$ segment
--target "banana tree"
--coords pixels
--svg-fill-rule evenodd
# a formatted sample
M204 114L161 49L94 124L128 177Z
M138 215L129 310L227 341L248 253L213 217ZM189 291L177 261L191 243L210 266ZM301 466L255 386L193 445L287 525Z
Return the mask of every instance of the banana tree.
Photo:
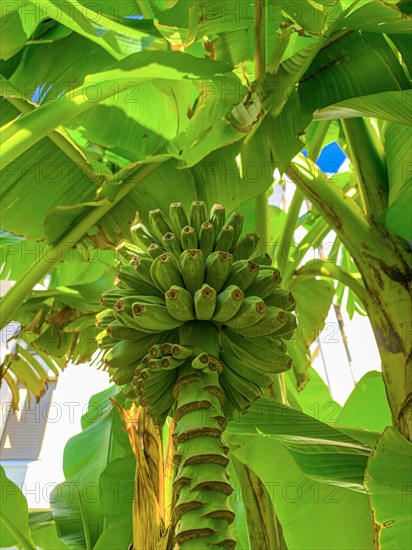
M406 152L402 147L408 124L403 106L409 99L408 41L410 22L404 2L296 2L278 3L244 2L137 2L135 8L120 2L118 12L103 3L90 7L81 2L32 2L3 9L1 21L7 36L1 64L5 120L3 134L3 230L19 236L23 248L36 242L35 257L2 300L3 323L33 319L33 309L41 303L43 314L40 333L28 339L31 346L52 326L57 326L57 341L66 332L79 336L83 314L98 308L94 289L91 309L84 309L89 290L67 279L63 291L54 275L66 265L85 262L70 255L85 245L88 251L113 249L121 238L131 239L130 229L137 209L147 225L149 212L179 199L188 208L193 201L224 204L230 213L256 196L256 227L267 245L267 190L272 182L275 167L299 185L275 256L289 286L317 278L335 278L356 292L370 316L382 354L384 374L394 425L410 439L407 419L410 408L410 381L408 377L408 336L403 331L409 321L407 227L400 223L409 177L398 168ZM334 230L362 274L362 284L336 264L336 258L306 267L282 259L292 239L301 201L305 195ZM314 167L324 129L311 134L313 119L343 119L343 137L356 173L355 199ZM32 288L51 273L49 287L43 296ZM309 160L294 157L307 145ZM273 516L270 521L278 541L282 538ZM69 303L72 286L78 294L76 305ZM12 383L13 360L6 365ZM62 355L70 356L70 345ZM372 123L358 117L372 117ZM35 211L42 224L31 215ZM208 346L207 354L216 356Z

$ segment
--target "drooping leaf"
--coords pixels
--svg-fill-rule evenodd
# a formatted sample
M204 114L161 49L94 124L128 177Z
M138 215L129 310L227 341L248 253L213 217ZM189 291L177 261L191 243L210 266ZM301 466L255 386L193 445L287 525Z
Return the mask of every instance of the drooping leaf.
M369 447L350 435L350 430L343 431L307 416L302 412L262 397L250 408L246 414L238 416L228 426L227 437L242 435L248 439L259 433L272 437L283 444L287 449L300 469L308 476L316 480L364 492L363 480L367 461L371 451Z
M372 524L368 511L367 495L325 483L315 481L303 474L286 449L277 441L269 437L255 436L233 452L234 456L254 471L264 483L270 494L280 521L287 547L293 549L317 548L324 550L348 548L372 548Z

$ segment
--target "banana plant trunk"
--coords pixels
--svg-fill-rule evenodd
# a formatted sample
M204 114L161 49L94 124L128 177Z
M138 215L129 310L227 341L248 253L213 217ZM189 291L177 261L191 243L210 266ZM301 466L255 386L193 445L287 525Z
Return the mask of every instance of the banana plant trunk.
M392 413L393 423L408 440L412 442L412 352L411 348L412 332L410 290L400 282L395 273L390 277L382 273L377 274L370 271L364 272L362 276L371 299L365 305L378 346L382 364L382 371L389 403ZM379 284L370 284L377 281Z
M342 190L328 182L326 175L322 173L308 160L300 159L297 163L289 166L287 172L289 176L317 208L331 225L352 256L362 277L364 287L356 285L362 291L360 297L368 314L379 350L382 364L382 371L394 426L410 441L412 440L412 316L411 286L412 276L411 254L407 243L367 216L354 200L344 195Z

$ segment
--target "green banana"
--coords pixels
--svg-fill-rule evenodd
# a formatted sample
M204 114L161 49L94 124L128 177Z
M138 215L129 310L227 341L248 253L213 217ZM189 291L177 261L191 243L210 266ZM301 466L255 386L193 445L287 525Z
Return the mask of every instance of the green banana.
M133 256L142 254L142 248L127 241L122 241L115 249L116 257L123 263L129 263Z
M236 388L232 387L230 383L222 376L220 378L221 385L226 397L226 400L230 402L231 406L235 409L245 413L251 405L253 401L252 401L241 394Z
M197 200L199 201L193 201L190 208L190 215L189 213L190 224L195 230L198 237L200 233L200 228L203 223L207 220L207 211L206 206L204 201Z
M141 325L136 321L133 315L133 306L135 302L139 300L143 303L148 304L157 304L161 306L164 304L162 299L152 296L142 296L137 299L133 297L127 297L122 300L118 300L114 306L113 311L115 319L124 325L142 332L162 332L162 330L149 329L142 329Z
M189 249L184 251L180 257L180 266L183 279L185 288L189 290L193 294L204 284L205 266L202 251L198 249Z
M244 219L244 214L240 213L241 212L234 211L229 218L226 223L227 225L231 225L232 226L234 230L233 245L235 245L242 232Z
M139 363L142 357L146 354L148 349L156 340L156 336L150 335L145 338L143 338L138 341L122 341L118 342L105 354L104 359L105 364L109 367L115 369L121 366L126 366Z
M277 329L273 334L284 339L288 340L292 338L298 325L297 324L297 320L296 316L291 313L292 312L287 311L286 314L287 319L283 326Z
M95 339L97 346L101 349L108 349L113 347L113 341L107 333L107 332L106 328L97 334L97 335Z
M262 394L262 390L260 386L253 382L254 381L247 380L240 374L230 368L224 368L221 378L233 389L238 391L242 395L250 402L252 402L259 398Z
M224 323L236 315L240 308L244 298L244 293L238 286L231 285L217 296L215 311L213 315L212 320L218 323Z
M266 297L265 298L265 303L270 306L274 306L278 307L287 311L293 310L295 306L296 302L292 293L286 290L281 288L277 288Z
M176 369L182 365L184 361L183 359L178 359L170 355L168 356L164 356L161 360L161 364L163 369L170 370Z
M176 376L171 375L168 372L168 376L164 376L164 377L157 380L157 383L151 386L145 385L140 387L139 391L139 395L147 402L150 409L153 403L154 406L156 402L165 392L169 391L171 394L172 392L173 386L176 380Z
M173 285L165 294L167 310L172 317L181 321L189 321L196 318L192 294L184 288Z
M215 251L225 251L229 252L231 249L234 242L234 230L233 226L227 224L223 226L223 227L217 236L214 248Z
M133 382L129 382L123 389L123 394L124 394L126 398L132 401L138 399L138 395L137 395L135 386L134 386Z
M161 350L162 344L154 344L148 351L148 355L152 358L160 358L164 355L163 354Z
M267 307L260 297L255 296L245 297L240 308L236 315L231 319L225 322L226 326L233 329L240 330L250 327L256 324L266 316L268 309Z
M247 259L251 258L256 250L260 244L260 238L258 234L254 232L250 233L247 233L242 239L241 238L232 250L233 259L236 261L242 259Z
M100 305L104 306L107 308L112 308L117 301L124 296L131 296L136 295L136 291L131 289L125 289L113 289L103 292L100 299Z
M257 338L253 341L249 340L238 334L232 334L228 331L224 331L219 335L222 348L226 351L236 356L243 362L254 367L257 370L270 374L282 372L286 370L290 367L291 360L289 356L284 352L277 351L274 346L268 345L263 345L263 341L264 337Z
M273 261L271 256L267 253L263 253L265 254L252 254L251 259L261 266L272 266Z
M205 283L214 288L217 293L224 287L230 272L233 260L232 256L229 252L221 251L216 251L211 254L208 257L205 264Z
M148 248L148 253L152 259L153 260L165 252L165 250L157 243L152 242Z
M134 269L143 281L144 280L153 286L153 281L150 272L152 262L152 258L144 257L142 255L138 255L134 254L130 259L129 263Z
M157 304L146 304L142 302L134 302L132 309L133 317L142 330L146 330L155 332L171 330L179 326L184 323L172 317L168 312L165 306Z
M161 351L163 356L173 355L172 354L172 348L174 344L169 342L164 342L161 346Z
M256 279L259 273L260 266L251 260L239 260L233 263L229 276L226 283L228 285L235 285L239 287L243 291L247 290L253 283ZM256 293L251 295L257 296L261 296L260 294Z
M261 268L255 280L246 291L246 295L252 295L259 296L264 299L275 292L278 288L281 281L281 277L279 272L276 268L275 270ZM266 305L273 305L275 304L269 303L265 300Z
M162 373L163 376L158 379L159 386L154 385L150 387L146 385L144 392L144 398L152 412L162 412L166 407L163 402L169 403L169 409L173 402L170 403L170 399L165 400L169 393L173 396L173 389L177 379L177 371L164 370Z
M108 326L111 322L115 320L115 316L112 308L107 308L102 311L96 314L96 322L95 320L96 327L101 329L102 330Z
M166 371L161 369L156 370L147 366L143 367L145 368L138 367L139 373L133 379L136 386L142 385L144 381L149 381L153 382L158 379L160 379L166 375Z
M151 229L157 240L160 242L162 241L162 236L166 233L173 232L172 227L171 227L168 219L163 212L159 209L153 209L155 210L150 210L148 216Z
M112 341L112 346L114 341L122 341L120 340L135 341L139 340L142 338L147 337L147 332L143 332L127 326L116 320L114 320L107 326L106 330L108 335Z
M188 216L184 207L181 202L174 202L170 204L169 210L169 214L170 222L172 226L174 232L177 238L180 240L181 231L185 226L189 225L189 221Z
M114 316L114 320L116 320L123 325L125 325L130 328L141 331L141 327L136 323L132 314L132 309L130 305L126 301L126 299L119 299L115 304L112 309Z
M178 261L173 254L165 253L158 257L152 262L150 272L153 280L160 291L165 292L174 285L182 287L184 286L179 267Z
M186 225L181 231L180 237L183 250L194 249L198 249L198 238L195 230L192 226Z
M194 295L195 315L198 320L210 320L212 317L215 310L217 295L215 289L206 284L204 284L201 289L197 290Z
M273 306L268 306L266 315L258 323L252 326L246 328L242 331L242 335L247 338L254 337L259 337L271 334L277 331L283 327L288 319L287 314L284 310L277 308Z
M119 386L122 386L131 382L134 375L134 371L133 364L121 366L113 371L109 370L111 373L111 377L114 383Z
M116 274L115 285L119 286L118 281L126 285L138 295L147 295L162 296L162 294L156 286L152 283L150 283L142 278L138 270L136 270L133 266L129 265L125 265L117 270Z
M210 361L210 357L208 353L203 352L195 357L191 362L192 367L195 369L199 369L201 370L208 366L208 365Z
M167 385L163 381L167 381L169 385L175 383L177 378L177 371L165 370L163 371L156 372L157 377L153 375L154 371L152 371L152 376L147 378L148 379L139 378L135 384L139 392L145 397L145 391L155 387L159 384ZM158 385L157 390L161 389Z
M226 216L225 208L219 204L214 204L211 210L209 221L214 225L215 235L218 235L225 224L225 214Z
M172 356L176 358L177 359L187 359L193 356L193 351L190 349L185 347L178 344L174 344L171 350Z
M173 254L179 257L182 251L181 243L174 233L169 232L162 236L162 242L166 252Z
M169 412L175 401L173 394L173 384L163 392L163 394L156 396L156 398L149 406L149 410L153 418L154 425L163 425L167 417Z
M200 226L199 243L199 247L205 257L206 257L213 252L214 246L215 236L215 232L213 224L209 222L205 222Z
M254 363L244 360L235 355L231 352L227 351L222 351L219 355L225 369L229 369L236 373L237 375L242 377L249 382L251 382L264 389L268 388L273 382L273 381L269 374L255 367Z
M142 223L137 223L130 228L130 232L133 240L136 245L140 247L144 250L148 250L151 243L156 242L155 236L149 231L147 229Z
M222 363L219 358L211 355L209 357L209 361L208 370L211 372L217 372L220 374L222 373L224 368Z

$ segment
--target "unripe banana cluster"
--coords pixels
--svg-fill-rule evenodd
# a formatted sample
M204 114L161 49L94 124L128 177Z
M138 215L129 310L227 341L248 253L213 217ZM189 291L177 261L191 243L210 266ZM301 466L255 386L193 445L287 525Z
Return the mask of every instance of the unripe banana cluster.
M103 293L102 304L108 308L98 315L97 323L102 329L97 339L100 347L108 350L104 359L116 384L126 385L125 394L148 406L156 422L163 423L175 401L174 392L178 367L189 360L195 369L202 368L217 368L227 400L226 407L229 418L235 409L245 411L272 383L272 375L287 370L291 361L287 354L284 340L290 338L296 327L296 318L291 312L295 304L292 294L279 287L281 280L279 271L272 267L270 256L260 253L260 237L254 232L241 237L244 216L236 211L225 221L225 207L215 204L208 215L204 201L193 201L188 214L180 202L171 203L168 217L160 210L149 211L150 229L139 222L130 229L134 242L124 242L117 248L121 264L116 275L116 289ZM185 349L183 356L171 353L180 347L182 326L197 321L208 322L207 331L214 325L219 345L219 357L211 357L198 341L198 350Z
M235 211L227 220L223 205L214 205L209 214L203 201L193 201L188 213L180 202L171 203L168 217L159 209L149 212L149 228L139 222L131 227L132 242L124 242L117 248L120 260L115 282L117 288L102 294L103 311L98 314L96 323L102 329L97 338L100 348L106 349L104 360L115 382L123 387L127 397L148 408L156 424L163 425L168 415L173 415L176 422L174 436L177 473L174 481L175 507L174 511L175 539L181 550L217 547L233 548L235 544L227 528L235 517L226 500L232 490L226 468L228 449L222 437L227 421L233 417L236 410L245 411L273 382L273 375L289 369L291 363L284 340L290 338L296 327L296 318L291 312L296 304L292 294L280 288L281 277L268 254L261 254L260 238L255 232L242 236L243 215Z

